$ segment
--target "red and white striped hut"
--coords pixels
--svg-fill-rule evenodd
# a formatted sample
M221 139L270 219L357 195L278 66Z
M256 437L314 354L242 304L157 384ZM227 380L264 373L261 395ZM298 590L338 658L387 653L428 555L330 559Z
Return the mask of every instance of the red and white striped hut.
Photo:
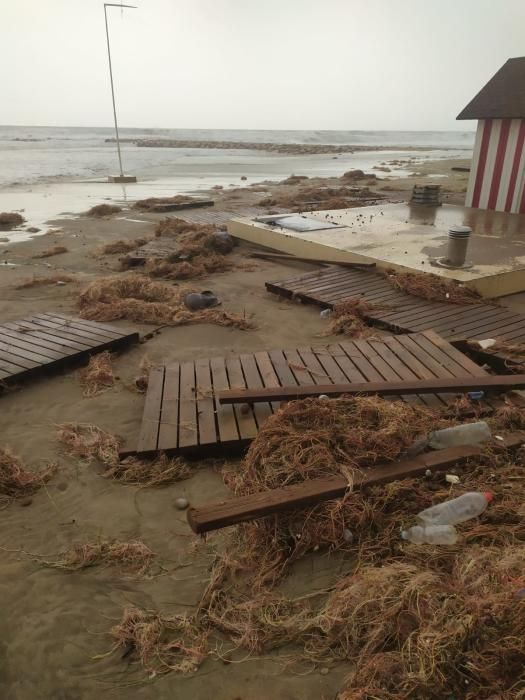
M478 125L465 204L469 207L500 211L525 213L525 57L509 59L463 110L458 116L457 120L478 119Z

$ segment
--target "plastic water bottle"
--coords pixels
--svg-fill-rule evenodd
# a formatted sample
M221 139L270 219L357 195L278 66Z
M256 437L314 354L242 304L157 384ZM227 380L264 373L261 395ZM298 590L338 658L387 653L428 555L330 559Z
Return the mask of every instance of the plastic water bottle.
M424 510L417 515L417 519L426 526L431 525L454 525L469 520L478 516L487 508L488 504L493 498L493 494L489 492L468 492L458 497L436 505Z
M456 543L458 537L455 528L451 525L440 525L418 526L411 526L408 530L401 531L401 538L415 544L430 544L439 545L452 544Z
M475 445L487 441L491 438L491 430L487 423L483 421L473 423L465 424L431 432L429 436L429 446L434 449L441 449L463 445Z

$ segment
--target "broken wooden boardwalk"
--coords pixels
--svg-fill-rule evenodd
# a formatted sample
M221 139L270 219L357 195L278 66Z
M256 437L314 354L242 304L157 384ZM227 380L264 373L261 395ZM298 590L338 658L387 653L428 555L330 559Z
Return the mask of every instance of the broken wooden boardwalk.
M135 454L154 455L162 450L172 454L216 455L239 452L253 440L262 424L279 407L278 403L257 403L252 406L220 405L215 393L222 390L272 388L297 385L328 384L480 376L487 376L485 371L432 331L417 334L373 340L346 341L319 347L303 347L288 351L278 350L183 362L154 368L150 373L141 429L135 450L126 450L122 455ZM403 400L423 403L429 406L442 407L455 395L402 396Z
M60 369L72 363L88 359L90 355L106 350L116 350L138 341L140 335L136 332L126 331L113 326L71 317L53 312L46 312L23 319L0 324L0 385L9 385L32 376Z
M432 329L447 339L459 338L478 339L498 337L516 343L525 342L525 316L501 307L486 303L463 305L425 300L395 289L383 276L374 272L344 268L338 266L307 273L274 283L266 283L267 290L284 297L292 298L330 308L347 299L361 297L375 307L364 314L369 322L397 333L410 333Z

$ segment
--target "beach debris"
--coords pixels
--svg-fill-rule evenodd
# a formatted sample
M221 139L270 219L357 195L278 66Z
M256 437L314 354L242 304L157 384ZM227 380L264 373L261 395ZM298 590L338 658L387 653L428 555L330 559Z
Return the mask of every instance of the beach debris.
M34 472L26 469L21 459L17 456L8 448L0 447L0 502L8 502L15 499L23 499L31 496L50 480L51 476L57 471L57 464L49 464L38 472Z
M124 240L120 239L114 242L106 244L100 248L99 254L107 255L127 253L139 248L149 242L152 238L148 237L143 237L141 238Z
M390 269L384 273L386 279L391 283L393 287L409 294L436 302L444 301L456 304L478 304L484 301L478 292L453 280L446 280L431 273L403 273Z
M321 318L329 318L332 314L332 309L330 308L325 309L321 310L320 315Z
M492 339L491 338L487 339L484 339L476 341L479 346L483 349L487 349L494 346L497 342L496 339Z
M195 672L207 656L207 644L208 632L197 629L189 617L182 615L166 615L129 606L123 612L122 620L109 631L115 643L109 653L120 652L122 657L138 661L146 672L152 677L173 671L185 674Z
M10 229L20 225L25 222L25 218L20 214L16 212L0 212L0 229Z
M174 287L165 283L153 281L145 275L134 273L103 278L94 281L82 292L79 298L80 316L87 319L105 321L124 319L151 324L159 324L175 326L203 322L246 330L254 328L254 323L248 318L224 310L206 309L195 312L189 311L184 305L183 299L189 291Z
M445 481L450 484L452 485L456 485L460 483L460 477L454 474L446 474L445 477Z
M488 424L484 420L479 422L467 423L434 431L428 436L428 446L437 450L455 446L480 444L491 439L491 430Z
M213 206L214 202L208 199L205 200L186 195L178 195L170 197L153 197L139 200L134 203L133 208L145 211L162 212L173 210L189 208L198 208L208 206Z
M78 375L80 383L84 390L84 397L94 397L113 386L115 382L112 366L112 358L109 351L105 351L92 356L91 357L87 366L79 371Z
M41 231L41 229L33 226L28 228L27 227L27 232L32 233L37 233Z
M175 507L179 510L185 510L188 508L189 504L188 500L186 498L180 497L175 500Z
M135 377L133 381L133 387L141 393L146 393L148 385L149 373L153 365L153 364L147 354L144 355L139 364L139 368L141 372L141 374Z
M61 254L68 252L68 248L62 245L56 245L32 256L33 258L37 259L46 258Z
M51 275L46 277L42 276L34 276L23 280L15 285L15 289L26 289L40 286L53 285L61 286L76 280L71 275L61 274L56 275Z
M94 206L87 211L85 215L91 217L100 218L113 215L122 211L122 207L116 205L104 204L100 204L95 206Z
M372 331L366 324L367 313L374 307L363 299L356 297L339 303L334 306L329 317L329 325L326 334L344 335L348 337L362 337L368 334L372 334Z
M75 544L68 549L60 553L57 560L43 562L48 566L67 571L77 571L96 566L114 566L134 575L143 575L151 566L155 553L140 540L122 541L115 539L100 538L98 540Z
M184 303L186 307L192 311L195 311L208 308L219 305L220 301L212 291L206 290L199 293L195 292L191 292L184 297Z
M480 515L484 512L488 505L493 499L493 494L489 492L482 493L478 492L469 492L453 499L440 503L422 511L416 515L417 519L425 525L453 525L467 521Z
M401 531L401 538L412 543L417 544L449 545L457 543L458 535L456 529L451 525L430 525L425 527L415 525L406 530Z
M342 186L338 187L318 186L309 184L292 193L279 191L264 198L257 204L262 207L278 207L295 211L309 211L321 209L342 209L354 206L361 200L373 198L377 199L381 195L374 194L366 187L352 187Z
M92 424L66 423L57 427L57 439L64 447L67 454L81 459L88 463L95 461L99 462L104 468L102 476L129 484L145 487L163 485L187 478L191 473L189 466L182 460L178 458L171 459L163 454L153 461L143 461L133 457L128 457L120 461L119 450L123 440Z

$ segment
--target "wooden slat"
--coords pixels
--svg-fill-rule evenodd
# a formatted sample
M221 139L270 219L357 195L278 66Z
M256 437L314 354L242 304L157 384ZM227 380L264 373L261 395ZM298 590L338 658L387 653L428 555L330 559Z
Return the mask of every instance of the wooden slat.
M279 379L276 373L268 353L259 351L254 354L254 356L262 381L264 387L276 387L280 386ZM270 403L273 412L279 408L279 403Z
M62 359L68 355L62 351L50 349L50 348L33 343L30 339L24 338L23 334L18 334L3 327L0 327L0 345L16 347L17 348L35 353L49 360L53 360Z
M217 442L217 433L215 419L215 405L213 395L212 382L209 361L204 359L197 359L195 363L196 389L199 438L199 444L202 445L212 444Z
M222 443L227 443L241 440L235 417L233 406L221 406L215 398L215 408L219 431L219 438ZM212 358L210 361L210 367L215 397L220 389L229 389L229 383L224 358Z
M45 340L47 342L52 342L61 344L63 348L68 348L72 351L83 352L91 350L92 347L65 337L58 332L54 332L37 325L24 320L15 322L5 323L5 327L15 330L30 338L37 338Z
M259 374L259 371L254 356L250 354L243 354L239 356L247 387L262 388L264 385ZM258 429L260 429L266 420L272 413L272 408L270 403L259 403L253 407L253 409Z
M49 313L45 313L43 314L35 314L34 318L40 318L55 323L61 324L66 328L77 329L86 333L96 338L100 338L100 342L117 339L122 335L114 331L107 331L104 327L100 327L94 322L86 324L80 319L75 319Z
M160 420L163 392L165 367L154 367L149 374L148 385L141 427L137 447L137 452L153 452L157 450Z
M253 439L257 433L257 424L255 418L253 407L246 408L241 406L234 407L240 438L243 439ZM232 389L237 388L247 388L242 369L239 357L228 357L226 360L226 366L230 385Z
M179 431L179 402L180 380L180 364L165 366L164 385L162 399L162 404L160 410L160 422L158 438L158 449L159 451L176 449L179 445L178 441Z
M348 493L349 484L343 476L334 476L323 479L307 480L300 484L262 492L226 501L221 501L195 508L190 508L187 514L188 523L194 532L200 534L239 523L280 513L292 509L298 509L324 501L342 497ZM470 460L478 458L484 452L480 446L460 446L437 451L397 462L372 466L355 472L353 480L353 489L382 484L405 478L412 478L424 473L428 470L441 471L467 464ZM516 449L525 442L525 433L516 433L506 438L503 445L494 445L494 449Z
M178 445L182 448L198 444L197 415L195 373L195 364L190 361L181 363L180 368L179 409L179 430Z
M481 390L490 391L502 391L525 388L525 374L488 376L481 377L455 377L451 379L432 379L397 381L380 381L351 384L330 384L291 386L284 386L279 389L233 390L219 392L218 396L220 404L237 403L254 403L258 401L286 401L324 394L331 396L337 396L342 394L357 395L376 395L387 396L407 394L421 394L451 392L464 392Z

